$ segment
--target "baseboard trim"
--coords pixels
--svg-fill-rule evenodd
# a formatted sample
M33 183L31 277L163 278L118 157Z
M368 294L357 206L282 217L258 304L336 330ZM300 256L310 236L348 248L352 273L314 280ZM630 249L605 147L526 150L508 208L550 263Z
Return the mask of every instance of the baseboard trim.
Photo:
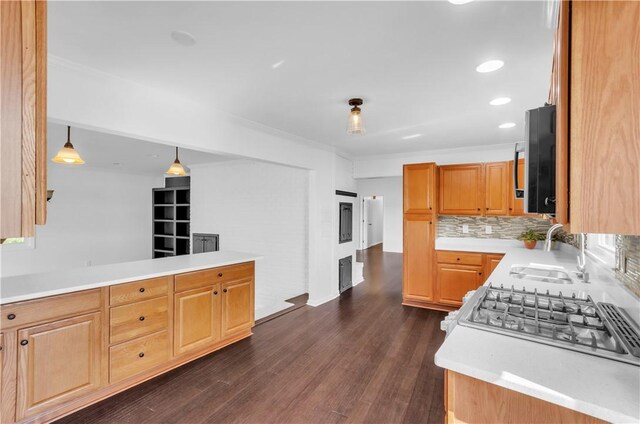
M341 293L334 293L336 294L332 294L327 297L319 299L320 300L310 299L307 301L307 305L314 307L316 307L328 302L339 297Z
M403 299L402 305L412 307L434 310L449 312L460 308L457 306L453 306L424 301L420 301L409 299Z

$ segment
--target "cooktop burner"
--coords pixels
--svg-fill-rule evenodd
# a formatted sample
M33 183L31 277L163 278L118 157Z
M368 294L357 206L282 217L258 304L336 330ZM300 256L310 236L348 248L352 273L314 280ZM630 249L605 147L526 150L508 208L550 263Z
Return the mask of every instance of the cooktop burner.
M640 366L640 333L630 318L620 309L611 304L603 303L596 304L590 297L576 297L575 293L570 295L543 293L526 291L488 285L479 289L469 302L472 307L471 311L463 312L458 320L459 324L561 347L625 362Z

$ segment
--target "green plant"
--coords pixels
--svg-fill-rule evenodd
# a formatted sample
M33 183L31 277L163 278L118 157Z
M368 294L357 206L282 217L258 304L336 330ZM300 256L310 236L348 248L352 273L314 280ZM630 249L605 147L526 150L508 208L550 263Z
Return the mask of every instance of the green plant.
M527 241L541 241L545 240L546 236L544 234L537 232L532 229L530 229L518 236L518 240Z

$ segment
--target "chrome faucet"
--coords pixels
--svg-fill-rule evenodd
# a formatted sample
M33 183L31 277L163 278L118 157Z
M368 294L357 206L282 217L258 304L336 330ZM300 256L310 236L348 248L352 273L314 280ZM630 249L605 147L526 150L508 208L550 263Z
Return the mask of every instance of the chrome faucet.
M578 240L579 244L580 252L579 256L577 256L577 272L574 272L578 279L582 280L583 282L588 283L589 281L589 274L586 270L585 241L585 234L581 232L578 236Z
M546 235L546 237L544 245L544 251L548 251L547 252L551 250L552 237L555 232L560 229L563 228L563 224L554 224L554 225L550 227Z

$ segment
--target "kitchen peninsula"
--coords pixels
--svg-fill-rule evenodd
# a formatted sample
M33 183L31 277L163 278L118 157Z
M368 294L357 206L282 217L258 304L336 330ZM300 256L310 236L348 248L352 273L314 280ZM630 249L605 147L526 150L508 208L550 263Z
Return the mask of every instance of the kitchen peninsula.
M255 263L259 256L238 252L224 251L99 266L3 278L0 289L1 315L0 350L2 365L2 422L43 422L65 415L251 335L254 321Z

